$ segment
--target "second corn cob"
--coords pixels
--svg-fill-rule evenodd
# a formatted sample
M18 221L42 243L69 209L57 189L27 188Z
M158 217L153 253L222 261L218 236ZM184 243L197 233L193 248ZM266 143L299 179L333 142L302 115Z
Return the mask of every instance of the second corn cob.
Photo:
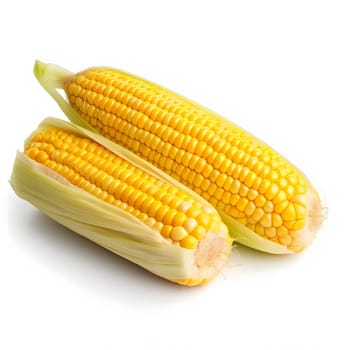
M53 219L102 246L162 277L180 284L191 285L203 284L218 274L227 263L232 243L226 228L216 211L205 201L165 174L121 147L87 130L53 118L47 118L26 141L24 153L18 153L11 178L11 185L17 194L37 207Z
M257 249L274 253L290 253L302 251L312 240L322 221L322 207L317 193L307 178L295 167L266 145L237 126L199 105L153 83L122 71L109 68L92 68L76 74L71 73L60 67L37 62L34 70L39 81L54 98L72 121L96 131L127 148L160 168L205 198L218 209L234 238L239 242ZM63 89L68 97L68 104L56 90Z

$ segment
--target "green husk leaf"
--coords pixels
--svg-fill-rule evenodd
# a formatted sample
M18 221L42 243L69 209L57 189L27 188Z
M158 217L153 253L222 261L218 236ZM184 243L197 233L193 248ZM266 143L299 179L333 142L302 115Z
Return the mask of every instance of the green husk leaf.
M64 68L54 64L47 64L40 61L36 59L33 71L35 76L42 87L51 95L62 110L69 118L71 122L80 125L86 129L93 130L92 126L81 117L58 91L63 89L64 81L74 74Z

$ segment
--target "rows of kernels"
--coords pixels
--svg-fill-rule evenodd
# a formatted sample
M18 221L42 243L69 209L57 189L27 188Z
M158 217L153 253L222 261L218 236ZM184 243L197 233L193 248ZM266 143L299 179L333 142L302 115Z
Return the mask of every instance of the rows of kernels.
M34 135L25 150L26 155L44 165L68 179L71 183L83 189L99 198L124 210L137 217L146 224L154 228L165 237L185 248L192 249L196 248L199 239L194 230L197 226L205 235L211 228L212 223L218 220L218 213L207 213L204 206L180 190L153 177L89 139L54 128Z
M289 236L304 225L306 217L305 199L306 195L306 186L296 170L289 166L283 159L239 129L214 117L211 113L183 100L175 95L170 95L153 85L120 72L98 69L89 71L84 75L78 75L66 89L71 102L89 122L103 134L122 144L167 172L200 194L211 203L250 227L255 232L269 239L275 238L284 244L285 238L279 236L275 228L286 227Z

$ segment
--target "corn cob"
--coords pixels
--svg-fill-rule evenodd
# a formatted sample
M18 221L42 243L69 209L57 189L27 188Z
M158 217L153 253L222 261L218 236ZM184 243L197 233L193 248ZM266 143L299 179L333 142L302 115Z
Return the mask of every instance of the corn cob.
M51 94L71 121L96 131L133 152L163 170L210 202L217 209L228 226L231 234L238 242L263 251L282 254L302 251L310 243L321 224L323 215L319 196L306 177L294 166L268 146L230 122L201 106L155 84L125 72L110 68L93 68L74 74L58 66L36 62L34 72L41 85ZM56 91L62 88L68 98L68 102Z
M228 259L232 243L226 227L213 207L200 197L130 152L98 135L60 120L48 118L37 129L26 142L24 152L17 155L11 179L11 184L17 194L37 207L55 220L104 247L164 278L180 284L189 285L203 284L220 272Z

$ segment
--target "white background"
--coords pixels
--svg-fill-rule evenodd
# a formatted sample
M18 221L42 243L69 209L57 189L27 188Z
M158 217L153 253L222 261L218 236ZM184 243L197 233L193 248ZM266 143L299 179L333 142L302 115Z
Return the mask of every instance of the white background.
M8 225L0 232L0 349L200 349L350 349L350 299L349 276L350 258L349 205L350 29L350 6L348 1L150 1L13 1L2 1L0 8L1 75L0 86L2 130L1 197L8 211ZM16 150L21 148L24 140L43 118L50 115L63 118L63 114L36 81L32 73L33 62L37 58L45 62L57 63L73 71L78 71L93 65L108 65L124 69L164 85L213 109L260 137L291 160L307 174L321 194L328 211L328 218L311 247L298 256L276 257L237 246L228 268L208 286L195 288L180 287L159 279L67 230L45 217L29 204L16 197L8 183ZM6 219L6 212L2 211L2 225Z

